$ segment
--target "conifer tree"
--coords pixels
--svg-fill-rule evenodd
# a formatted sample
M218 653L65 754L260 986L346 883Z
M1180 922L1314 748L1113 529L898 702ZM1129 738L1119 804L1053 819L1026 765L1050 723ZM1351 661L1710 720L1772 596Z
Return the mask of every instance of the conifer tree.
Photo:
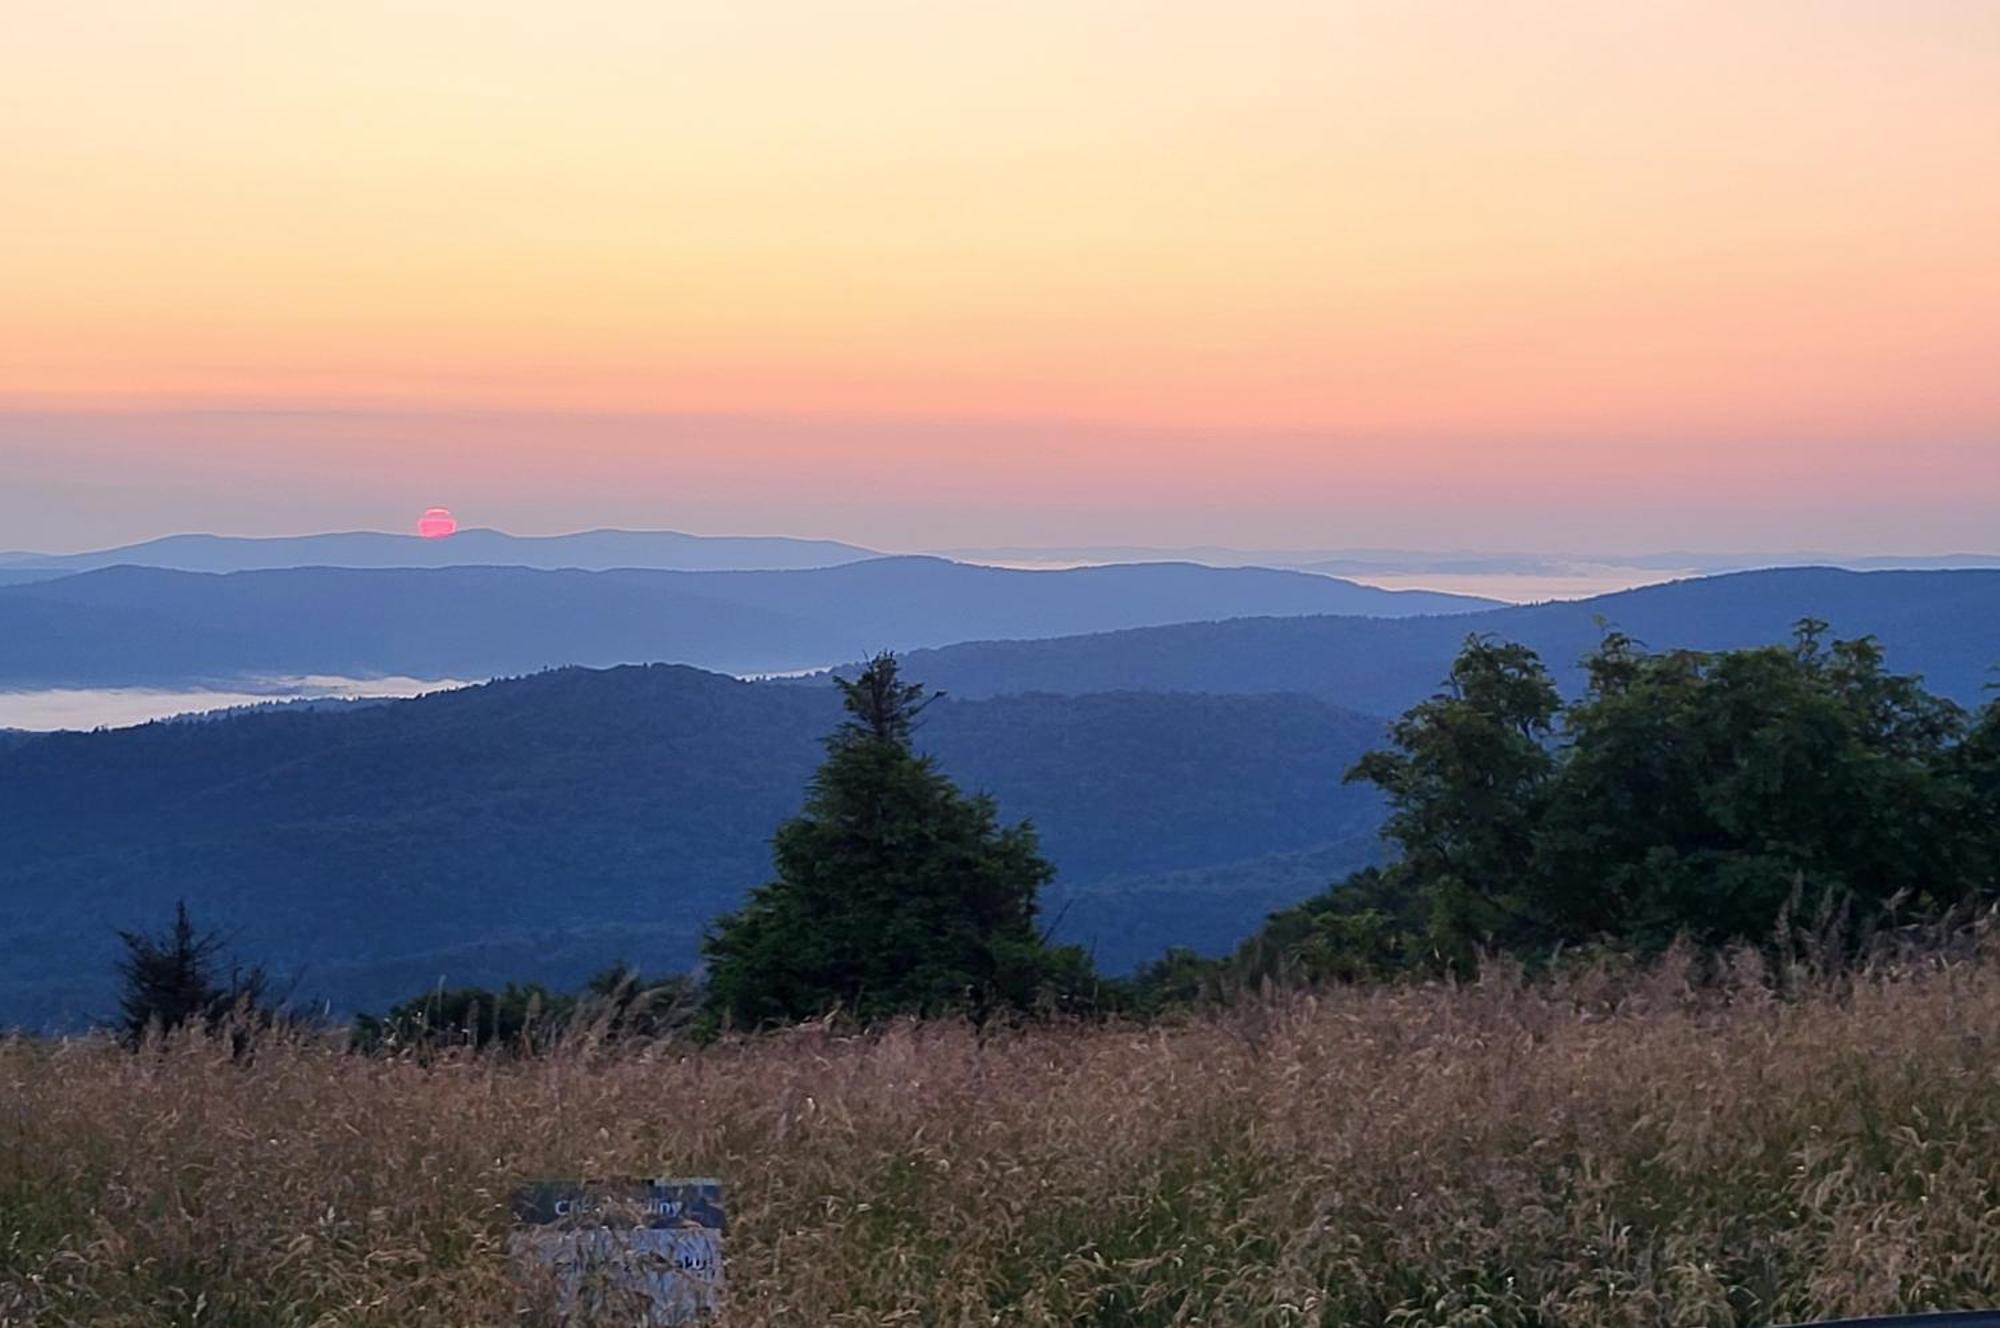
M978 1019L1000 1009L1030 1007L1051 982L1078 983L1088 965L1078 951L1048 948L1036 927L1037 894L1054 876L1029 824L1001 827L991 798L966 795L911 745L919 716L936 697L901 679L894 655L883 653L854 680L839 680L848 717L826 741L827 756L810 787L803 814L782 826L773 838L776 879L754 891L744 908L717 921L704 943L710 1016L744 1028L816 1017L836 1010L866 1020L902 1013L966 1013Z
M120 1026L127 1039L137 1045L152 1028L170 1032L191 1023L212 1029L235 1013L253 1021L266 1020L267 975L259 968L241 969L228 964L223 937L218 932L198 932L183 901L177 903L173 924L159 936L133 931L118 932L125 951L117 966L121 986Z

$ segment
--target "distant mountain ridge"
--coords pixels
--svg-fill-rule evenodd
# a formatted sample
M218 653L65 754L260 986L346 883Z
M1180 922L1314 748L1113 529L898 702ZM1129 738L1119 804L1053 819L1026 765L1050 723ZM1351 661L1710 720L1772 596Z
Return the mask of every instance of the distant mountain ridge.
M833 540L750 536L705 536L673 531L596 530L550 536L522 536L476 527L439 539L380 532L348 532L286 537L245 537L185 533L112 549L67 555L0 554L0 569L18 576L69 574L117 566L140 566L191 572L226 572L314 566L365 568L425 568L497 565L547 569L782 570L826 567L881 555L877 551Z
M1025 572L914 556L781 571L544 570L493 566L416 569L298 568L216 574L121 566L23 585L0 586L0 687L210 684L235 678L310 675L485 678L571 664L682 663L737 674L820 668L879 648L910 649L972 639L1006 639L1249 615L1462 613L1488 608L1492 601L1422 592L1392 592L1301 572L1155 564Z
M320 566L380 568L491 565L536 567L541 569L778 570L822 567L886 555L884 551L839 540L785 536L701 535L669 530L599 529L545 536L526 536L472 527L443 540L390 532L359 531L267 537L185 533L95 551L58 555L18 550L0 551L0 575L23 579L127 565L214 572ZM1582 567L1617 567L1697 574L1818 566L1860 570L2000 569L2000 553L1838 555L1818 550L1768 553L1672 551L1632 554L1397 549L1372 547L1263 549L1227 546L1106 544L1073 546L1016 545L936 549L930 555L956 561L1023 567L1184 561L1214 567L1262 567L1349 576L1463 573L1550 575Z
M997 546L941 549L939 555L961 560L1023 566L1156 561L1191 561L1213 566L1256 566L1316 571L1343 576L1390 575L1405 576L1426 573L1551 575L1582 568L1623 568L1708 575L1782 568L1833 567L1848 570L1959 570L2000 568L2000 553L1893 555L1839 555L1821 551L1766 553L1667 551L1637 554L1574 552L1533 553L1477 550L1428 550L1373 548L1307 549L1249 549L1215 545L1180 546L1090 545L1082 546Z
M1581 681L1576 665L1611 629L1624 630L1652 648L1729 649L1783 641L1802 617L1825 620L1835 636L1878 635L1893 668L1923 674L1934 690L1970 706L1982 702L2000 664L2000 571L1851 571L1808 567L1744 573L1680 581L1583 600L1499 608L1468 616L1390 620L1320 617L1243 619L1226 622L1174 625L1035 641L966 643L912 654L910 671L964 697L1028 690L1076 693L1125 689L1235 693L1301 693L1376 715L1394 716L1438 689L1468 633L1529 644L1571 690Z

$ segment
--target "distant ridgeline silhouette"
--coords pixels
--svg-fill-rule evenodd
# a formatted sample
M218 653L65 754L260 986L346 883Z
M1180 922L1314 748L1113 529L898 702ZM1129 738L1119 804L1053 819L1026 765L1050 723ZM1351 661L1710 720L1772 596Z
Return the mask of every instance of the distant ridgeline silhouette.
M314 566L384 568L490 565L561 569L769 570L823 567L879 556L876 551L836 541L785 537L707 536L671 531L598 530L551 536L519 536L488 529L456 529L448 540L378 532L351 532L282 537L242 537L195 534L176 535L111 549L66 555L0 554L0 571L45 577L118 566L139 566L198 572L225 572Z
M1785 640L1801 617L1825 620L1832 638L1878 635L1893 669L1922 675L1930 689L1970 706L1984 700L2000 660L2000 570L1859 572L1801 567L1687 580L1578 601L1507 607L1470 616L1389 621L1326 617L1185 624L1036 641L970 643L909 654L909 673L964 698L1020 691L1080 692L1126 690L1309 694L1352 709L1393 717L1433 692L1469 632L1520 643L1536 650L1571 695L1582 679L1575 665L1614 627L1653 649L1740 649Z
M269 675L488 677L563 665L674 662L737 673L787 671L828 666L879 648L903 649L977 639L1042 637L1112 628L1256 615L1449 613L1491 608L1491 601L1422 592L1392 592L1301 572L1152 564L1035 572L912 557L872 559L823 568L777 571L542 570L491 566L402 569L296 568L217 575L124 566L0 588L0 686L172 685ZM456 546L476 533L425 544Z

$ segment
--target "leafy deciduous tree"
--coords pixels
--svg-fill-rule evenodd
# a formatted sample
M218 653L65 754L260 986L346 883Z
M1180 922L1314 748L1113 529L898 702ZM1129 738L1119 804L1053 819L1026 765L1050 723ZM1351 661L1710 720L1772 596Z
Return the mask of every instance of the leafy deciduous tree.
M1535 652L1523 646L1473 636L1455 662L1443 692L1409 711L1392 727L1390 747L1368 754L1350 771L1349 780L1373 782L1387 794L1392 809L1383 833L1401 847L1402 859L1387 872L1391 889L1420 890L1431 913L1430 926L1439 942L1457 949L1478 938L1523 939L1544 927L1538 897L1528 885L1535 859L1535 841L1557 764L1550 746L1562 699Z
M1379 785L1392 805L1385 833L1401 852L1390 868L1362 873L1323 896L1278 914L1232 962L1264 974L1342 980L1415 965L1464 966L1482 946L1530 952L1565 944L1605 942L1653 950L1682 935L1706 943L1767 939L1787 907L1844 908L1860 923L1900 906L1923 916L2000 893L2000 701L1971 723L1962 708L1889 669L1875 639L1827 642L1825 623L1805 620L1789 645L1732 651L1651 653L1614 631L1585 663L1585 693L1564 707L1540 661L1524 647L1470 639L1441 694L1411 710L1392 728L1389 747L1366 756L1348 777Z

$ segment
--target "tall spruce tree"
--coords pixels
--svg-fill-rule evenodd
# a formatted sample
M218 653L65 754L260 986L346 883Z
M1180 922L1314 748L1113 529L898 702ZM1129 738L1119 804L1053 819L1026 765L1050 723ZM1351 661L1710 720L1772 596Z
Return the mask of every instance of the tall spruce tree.
M979 1018L1001 1009L1030 1007L1051 983L1075 985L1088 965L1078 951L1048 947L1036 927L1037 895L1054 875L1027 823L1002 828L990 797L966 795L911 745L918 718L935 697L901 678L894 655L883 653L854 680L839 680L848 717L826 741L827 757L811 784L803 814L782 826L773 838L776 879L754 891L743 909L718 920L704 943L710 1016L744 1028L811 1018L837 1010L867 1021L901 1013L963 1013Z

